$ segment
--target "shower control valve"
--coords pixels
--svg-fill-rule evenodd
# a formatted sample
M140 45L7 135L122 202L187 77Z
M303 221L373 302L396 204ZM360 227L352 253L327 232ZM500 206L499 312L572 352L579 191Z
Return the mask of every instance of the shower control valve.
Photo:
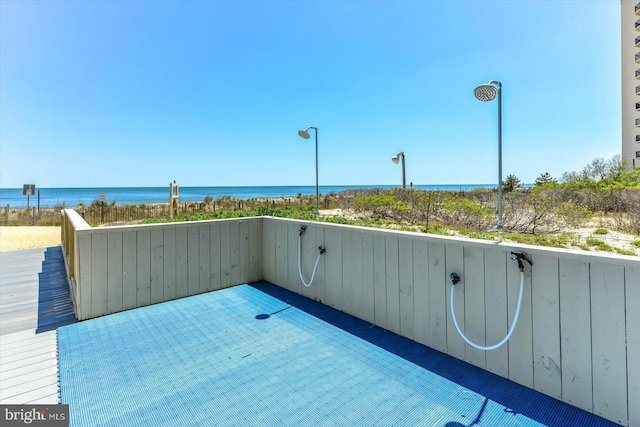
M461 278L460 277L457 273L454 272L450 274L450 277L452 281L452 285L455 285L460 282Z
M301 226L300 230L299 228L299 236L303 236L302 235L306 229L308 227L304 226Z
M527 254L526 252L516 252L512 251L510 255L513 255L512 260L517 260L520 271L524 271L524 267L523 260L528 262L532 266L532 262L528 259L526 258Z

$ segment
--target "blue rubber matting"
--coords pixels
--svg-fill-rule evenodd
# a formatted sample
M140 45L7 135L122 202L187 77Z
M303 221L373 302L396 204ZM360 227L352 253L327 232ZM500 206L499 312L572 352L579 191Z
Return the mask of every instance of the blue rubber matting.
M70 405L71 426L145 426L168 425L251 426L324 425L328 426L415 425L455 427L468 426L611 426L615 424L352 317L267 283L260 282L146 307L58 328L58 348L61 403Z

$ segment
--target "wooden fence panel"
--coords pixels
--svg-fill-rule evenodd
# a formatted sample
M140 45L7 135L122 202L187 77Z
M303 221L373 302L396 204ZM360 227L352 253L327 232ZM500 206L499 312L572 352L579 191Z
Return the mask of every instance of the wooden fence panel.
M326 262L324 254L318 261L315 279L314 283L318 286L312 285L308 288L318 301L324 302L326 299L326 289L327 283L325 273L326 275ZM310 243L308 255L311 258L309 274L310 279L311 271L318 257L319 252L318 248L322 246L326 248L325 231L325 227L313 227L313 232L310 238Z
M198 292L201 293L207 292L212 290L211 281L211 247L210 234L211 224L207 223L198 227L198 240L199 248L198 252L199 256L199 288Z
M178 298L184 297L189 295L189 270L188 231L188 227L178 227L176 230L176 294Z
M360 257L361 264L361 248L357 248L357 255L354 251L353 234L350 230L340 230L342 235L341 237L342 243L341 251L342 253L342 275L341 279L342 287L343 311L357 317L358 307L358 298L362 298L361 291L361 282L356 284L355 277L356 273L354 267L355 258Z
M637 308L640 301L640 268L625 267L626 328L627 332L627 345L628 377L627 381L628 389L629 415L629 426L640 426L640 405L632 402L640 402L640 309Z
M413 240L407 237L400 237L398 241L398 276L399 290L398 299L399 297L400 334L405 337L413 339L415 335L414 294L414 276L413 253Z
M249 234L251 239L250 250L250 270L249 279L251 282L261 280L263 273L263 230L264 222L261 220L249 220L250 230Z
M107 237L107 313L113 313L122 311L124 302L123 289L123 233L119 231L108 231Z
M107 241L107 231L92 233L91 240L91 252L92 256L91 263L91 286L92 290L91 297L92 307L91 311L93 315L99 316L107 314L108 285L107 280L107 274L108 268L106 263L108 246Z
M159 228L157 229L152 229L150 233L151 255L151 273L150 292L151 304L159 303L164 301L164 228Z
M212 222L209 227L209 242L210 246L209 250L210 262L209 260L210 270L210 290L217 290L221 288L222 284L221 257L222 257L221 236L221 224L217 222Z
M373 318L372 311L373 294L365 291L365 281L363 273L364 257L363 242L363 238L362 234L354 232L348 232L343 238L343 255L349 257L343 261L343 286L345 290L345 304L348 304L351 313L358 318L371 322Z
M79 319L88 319L91 315L91 265L93 264L91 252L91 234L82 232L78 232L76 237L77 241L77 245L78 269L80 274L76 277L78 296L76 304L77 315Z
M400 334L400 308L399 285L399 240L397 236L386 236L385 241L385 269L386 291L387 329L393 332Z
M387 310L386 270L386 246L385 237L382 233L373 235L373 274L374 296L374 323L383 328L388 329Z
M133 309L137 307L137 232L122 232L122 249L123 269L122 273L123 301L122 299L123 310Z
M535 260L536 266L535 273L532 277L533 326L534 378L535 389L558 399L562 398L562 383L560 345L559 269L557 258L538 255Z
M446 268L444 277L441 280L441 286L447 283L446 305L444 309L446 312L447 325L446 323L446 352L455 357L462 360L466 360L466 344L457 331L453 322L452 314L450 309L451 303L450 299L451 295L450 290L451 282L449 275L454 272L458 273L462 280L455 287L454 306L457 322L463 333L465 330L465 320L466 278L464 271L464 265L463 246L451 244L447 244L445 248L445 262Z
M300 236L300 227L305 224L296 224L294 231L294 236L288 235L289 241L295 241L295 252L291 251L288 252L289 256L295 256L295 272L288 274L290 289L298 289L300 294L313 299L313 296L309 290L309 288L304 286L302 282L304 280L307 284L311 276L311 269L314 265L309 266L312 261L310 260L309 241L314 238L312 236L313 232L304 232Z
M463 255L465 285L464 295L465 299L464 303L464 332L468 339L478 345L485 346L492 343L487 342L486 337L486 327L485 323L486 313L485 309L487 302L485 299L485 272L484 251L480 248L464 248ZM466 361L478 367L485 368L486 364L486 351L480 350L466 344Z
M319 282L316 282L316 290L311 289L312 284L309 286L305 286L301 283L303 279L308 285L311 280L314 265L316 258L316 226L310 223L301 223L300 227L305 226L307 228L300 237L298 230L298 239L296 244L300 246L300 269L298 273L299 288L302 295L311 298L318 299L319 297L317 287ZM298 262L296 258L296 263Z
M599 263L591 263L591 305L593 372L593 394L594 412L608 419L621 423L627 421L627 401L626 397L627 383L625 312L625 288L619 284L624 283L624 268L620 266L612 266ZM626 393L621 393L621 388Z
M362 288L363 296L359 310L362 313L363 319L373 324L375 323L375 302L374 279L374 240L372 234L362 234Z
M290 290L297 293L302 294L302 285L298 268L299 259L298 256L298 250L300 242L299 227L297 224L290 224L287 228L287 258L289 261L287 265L287 282L285 287Z
M137 231L137 238L136 242L137 248L137 263L136 267L137 281L136 279L137 294L136 307L148 306L151 302L151 292L150 288L151 276L151 250L150 229L147 229Z
M561 345L562 400L587 411L593 412L592 385L592 362L591 353L592 349L591 334L591 301L589 273L589 263L573 260L560 260L559 266L560 280L560 323Z
M240 240L239 221L232 221L228 220L221 223L223 227L229 228L229 247L228 251L230 255L230 271L229 280L226 286L235 286L241 282L240 263Z
M163 295L163 301L169 301L177 298L177 290L176 275L177 271L176 244L176 226L171 227L165 227L163 235L163 282L164 286Z
M416 241L413 242L413 292L414 296L413 300L414 326L414 339L418 342L427 345L430 343L430 327L429 325L430 319L429 280L428 279L429 274L428 257L428 243L425 241Z
M532 274L525 273L524 278L524 288L521 309L516 327L510 339L507 344L509 347L509 379L533 389L533 343L532 320L531 277L536 272L537 264L535 260L532 269ZM515 260L509 260L507 267L507 278L509 325L511 328L515 314L519 293L521 277L521 273Z
M249 223L242 220L238 222L239 232L239 252L238 273L240 277L246 278L250 277L250 246Z
M226 288L232 285L231 280L232 256L230 251L231 245L231 229L222 223L220 223L220 245L221 249L220 266L221 288Z
M446 248L444 244L439 242L428 242L428 277L429 299L429 336L428 345L442 352L447 352L447 327L449 292L450 281L446 268Z
M332 267L325 270L324 278L325 280L325 304L338 310L343 310L343 285L342 281L343 267L343 258L342 235L341 230L332 228L324 229L325 239L325 246L327 250L322 257L325 265L331 265Z
M188 281L187 289L188 295L195 295L199 293L200 285L200 273L199 262L200 258L199 253L200 246L199 241L199 227L197 223L187 226L187 259Z
M275 235L276 221L267 217L263 223L263 252L262 250L263 258L263 274L264 280L274 283L276 283L275 266L275 242L276 240Z
M491 346L500 342L507 335L509 330L507 280L507 252L498 250L485 251L484 260L485 290L485 307L486 343ZM505 378L509 378L508 345L504 345L492 351L486 358L486 369Z
M290 285L288 279L288 245L287 241L288 237L288 227L287 223L281 222L276 223L275 248L275 252L276 260L275 264L276 268L275 273L275 279L277 283L281 283L285 288L290 289Z

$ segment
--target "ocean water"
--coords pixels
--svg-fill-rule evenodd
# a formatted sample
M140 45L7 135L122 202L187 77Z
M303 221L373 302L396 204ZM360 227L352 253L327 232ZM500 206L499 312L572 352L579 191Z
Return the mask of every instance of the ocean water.
M169 186L165 187L140 187L68 188L36 188L36 194L31 196L29 202L30 207L50 208L63 206L74 207L80 204L90 204L99 199L101 193L105 194L106 203L120 205L163 203L169 203ZM315 186L250 186L245 187L179 187L179 201L184 202L203 201L208 195L215 200L224 197L229 197L242 200L258 198L294 197L300 195L315 195ZM23 188L0 188L0 208L10 204L10 207L23 208L27 206L27 196L23 195ZM413 185L414 189L429 190L459 191L483 188L496 188L493 184L472 184L470 185ZM340 192L352 189L375 188L398 188L398 186L320 186L319 191L321 195Z

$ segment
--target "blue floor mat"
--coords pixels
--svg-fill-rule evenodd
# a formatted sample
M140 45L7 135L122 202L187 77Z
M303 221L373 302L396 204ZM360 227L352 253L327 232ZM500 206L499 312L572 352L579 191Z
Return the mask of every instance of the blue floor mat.
M531 426L550 425L611 426L615 424L503 379L349 316L263 282L253 286L245 285L85 321L58 329L58 349L61 403L70 405L71 426L176 426L185 425L224 426L328 426L417 425L455 427L468 426ZM469 369L458 383L427 368L431 357L438 365L447 363L455 369Z

